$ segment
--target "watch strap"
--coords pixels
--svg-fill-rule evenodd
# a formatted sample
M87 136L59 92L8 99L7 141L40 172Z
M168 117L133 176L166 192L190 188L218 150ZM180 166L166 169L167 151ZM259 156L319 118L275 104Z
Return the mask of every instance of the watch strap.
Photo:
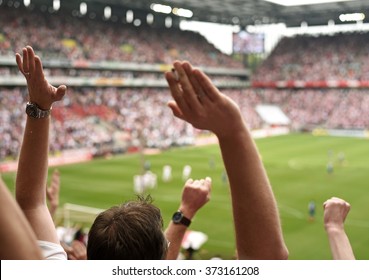
M189 218L185 217L182 211L178 210L173 214L172 221L176 224L181 224L186 226L187 227L191 224L191 220Z
M39 107L36 103L28 102L27 101L26 110L27 115L33 118L38 119L45 118L49 116L51 112L52 108L51 108L48 110L44 110Z
M184 216L182 216L182 218L180 222L182 224L188 227L189 225L190 227L191 221L191 220Z

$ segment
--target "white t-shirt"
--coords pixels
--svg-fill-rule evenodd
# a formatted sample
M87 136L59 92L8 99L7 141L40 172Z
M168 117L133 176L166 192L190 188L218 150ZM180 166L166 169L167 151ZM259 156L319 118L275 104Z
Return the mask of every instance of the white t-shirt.
M43 256L45 260L67 260L67 255L62 246L59 244L54 243L46 241L42 241L38 240L38 244L42 252Z

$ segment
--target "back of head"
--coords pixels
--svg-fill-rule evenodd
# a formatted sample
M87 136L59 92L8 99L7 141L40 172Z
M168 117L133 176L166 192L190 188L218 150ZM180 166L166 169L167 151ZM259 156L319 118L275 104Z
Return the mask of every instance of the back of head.
M145 198L139 197L138 201L133 201L125 203L119 206L115 206L99 214L92 226L89 233L87 249L87 258L94 260L135 260L164 259L166 256L167 246L167 242L163 232L163 222L160 211L158 208L151 204L151 198Z

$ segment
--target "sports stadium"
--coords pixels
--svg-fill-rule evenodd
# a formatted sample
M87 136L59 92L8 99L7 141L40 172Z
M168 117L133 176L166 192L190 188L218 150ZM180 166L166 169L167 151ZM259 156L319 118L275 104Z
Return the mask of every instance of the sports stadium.
M191 178L212 177L213 184L211 200L195 217L190 230L205 233L206 239L194 254L194 259L235 259L234 229L228 182L216 137L207 131L201 131L174 117L166 102L172 99L164 74L175 60L186 60L204 71L221 91L237 103L254 137L276 197L284 236L292 260L327 260L332 258L323 223L323 202L332 197L341 197L350 203L352 208L345 224L356 259L367 259L369 244L368 186L369 156L369 54L367 46L369 42L369 4L359 0L321 1L301 1L251 0L162 1L98 0L71 1L51 0L0 0L0 171L4 180L13 192L18 158L26 116L24 111L27 100L26 82L17 68L14 54L29 44L42 59L46 78L55 86L65 84L68 88L66 98L53 106L50 136L49 175L57 168L61 175L60 202L55 221L59 228L79 228L86 232L97 214L104 209L135 198L138 193L150 194L162 212L166 226L179 204L184 183L183 172L185 166L191 166ZM185 23L204 22L229 26L232 50L226 52L208 38L222 36L213 32L184 28ZM309 216L309 204L313 201L316 206L315 217ZM162 170L169 165L172 173L165 179ZM149 173L150 183L142 185L140 179Z

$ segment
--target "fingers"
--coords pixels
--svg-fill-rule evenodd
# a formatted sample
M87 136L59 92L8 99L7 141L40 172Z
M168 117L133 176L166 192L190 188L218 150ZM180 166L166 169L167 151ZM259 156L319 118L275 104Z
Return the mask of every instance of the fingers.
M185 120L182 112L178 106L175 101L170 101L167 103L168 107L172 110L174 116L183 120Z
M190 113L190 109L185 101L183 97L183 93L179 86L178 82L177 82L176 78L172 72L165 72L165 77L167 81L170 88L171 94L175 101L178 107L179 107L183 114L181 115L187 115ZM171 109L174 107L170 107Z
M44 75L43 70L41 59L37 56L34 56L33 63L30 62L30 73L37 73L37 77L38 75L40 79L44 79ZM33 56L34 54L32 50ZM32 68L33 70L33 71L31 70Z
M19 71L24 75L23 64L21 55L18 53L16 53L16 62L18 66Z
M339 207L343 209L348 212L350 210L351 206L349 203L344 200L340 198L334 197L332 197L323 203L323 209L326 210L328 206L330 208L335 207Z
M196 112L200 111L201 107L200 101L199 98L199 94L204 95L200 88L198 92L194 89L194 88L189 76L188 75L189 73L192 77L191 72L191 66L188 62L184 63L182 63L178 61L176 61L173 65L178 75L179 85L180 83L183 93L183 97L187 104L189 108ZM183 66L185 64L187 65L188 73L185 70ZM197 83L196 86L198 86Z
M28 61L28 71L26 71L26 68L24 68L26 72L30 72L28 73L33 74L35 71L36 66L35 63L35 54L32 48L33 47L27 46L26 51L27 49Z
M182 66L182 62L176 61L173 65L177 73L179 78L179 82L183 91L184 92L183 97L187 104L189 108L190 108L196 111L200 110L200 103L198 99L195 91L186 72Z
M54 190L56 189L57 191L60 187L60 180L59 176L53 176L51 186Z
M22 53L23 51L23 68L22 66L23 72L24 74L29 73L29 61L27 48L23 48Z
M187 180L185 184L185 185L189 184L192 184L194 182L192 178L191 178Z
M42 66L40 58L36 56L31 46L27 46L27 47L22 49L23 59L19 53L16 53L16 61L19 69L26 78L28 78L30 74L30 73L34 73L35 70L42 74L43 76Z
M198 69L194 69L193 71L193 75L194 77L198 82L202 89L206 94L207 97L212 101L217 101L219 98L220 100L220 93L216 87L213 84L208 76L204 73Z
M209 100L206 94L203 90L197 79L194 76L192 72L193 72L193 69L190 63L186 61L181 65L186 73L193 88L195 92L200 103L204 104L209 101Z
M53 172L53 177L60 177L60 173L58 169L55 169Z
M208 189L209 188L210 190L212 182L212 181L210 177L206 177L205 179L195 180L194 180L191 178L187 180L185 184L187 185L191 185L198 188L204 187Z
M206 177L205 182L205 184L209 186L210 187L211 187L212 181L213 180L209 177Z

